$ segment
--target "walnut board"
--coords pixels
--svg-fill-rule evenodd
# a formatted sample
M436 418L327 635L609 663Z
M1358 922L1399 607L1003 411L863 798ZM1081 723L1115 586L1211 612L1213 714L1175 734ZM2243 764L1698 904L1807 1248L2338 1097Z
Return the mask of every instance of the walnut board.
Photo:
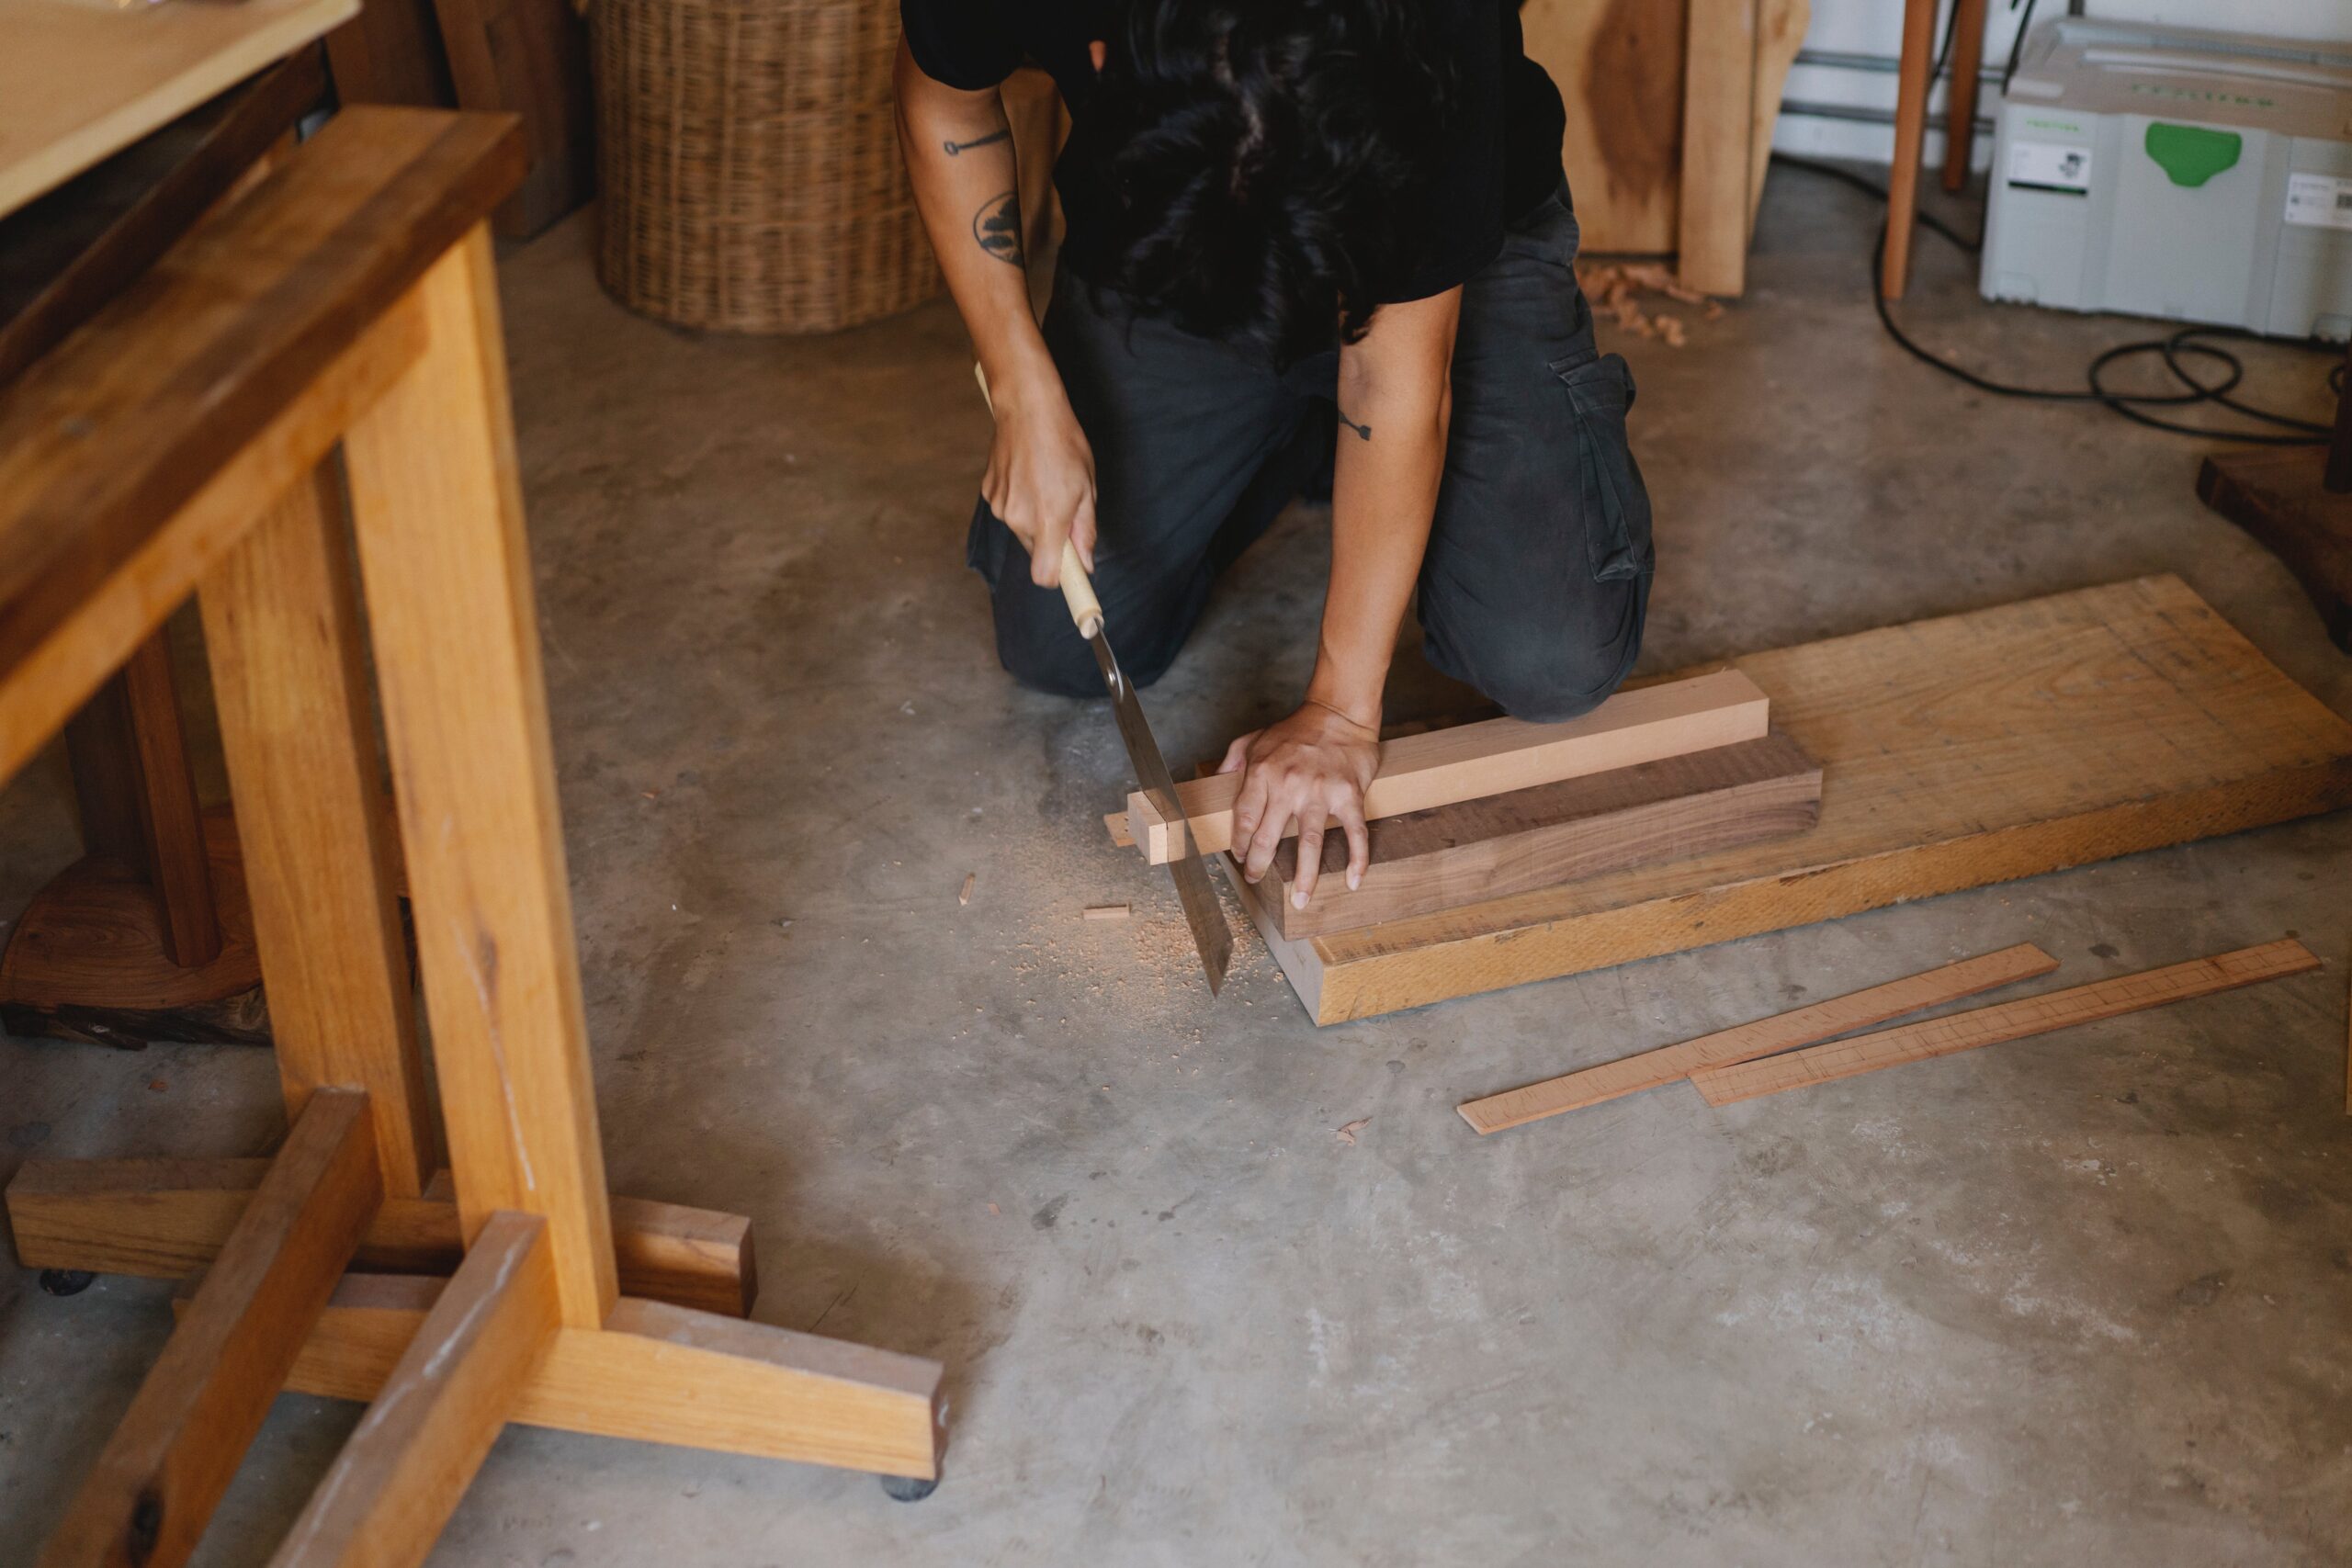
M1733 660L1770 697L1774 722L1813 754L1825 772L1820 823L1810 834L1661 865L1644 866L1382 926L1270 944L1317 1023L1335 1023L1623 963L2340 808L2352 802L2352 727L2289 679L2177 578L2163 575L1858 634ZM1263 933L1270 929L1269 908L1251 888L1242 901Z
M1810 829L1817 820L1822 773L1802 748L1782 734L1368 822L1369 862L1358 888L1346 887L1347 839L1334 831L1322 841L1321 874L1305 909L1291 903L1299 850L1295 837L1283 840L1271 865L1283 933L1294 939L1359 928L1648 863L1672 860Z

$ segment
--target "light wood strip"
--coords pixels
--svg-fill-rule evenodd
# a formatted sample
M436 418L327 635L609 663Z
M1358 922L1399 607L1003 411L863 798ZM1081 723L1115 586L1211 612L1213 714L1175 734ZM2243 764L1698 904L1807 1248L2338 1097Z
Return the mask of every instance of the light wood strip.
M266 1159L31 1160L22 1166L6 1190L9 1226L21 1265L163 1278L181 1278L208 1268L250 1202L270 1163ZM617 1195L611 1202L618 1288L626 1293L740 1317L750 1312L758 1290L751 1222L739 1215ZM457 1206L443 1172L420 1198L388 1197L371 1220L355 1258L356 1266L369 1270L449 1273L464 1257Z
M918 1478L938 1475L941 1365L933 1360L624 1297L605 1330L564 1327L523 1391L511 1418L524 1424ZM288 1377L288 1387L337 1398L374 1398L443 1283L424 1278L353 1275L339 1288Z
M479 224L419 285L431 337L425 357L347 434L346 464L452 1171L469 1240L493 1211L510 1209L547 1215L567 1325L601 1325L616 1294L611 1230L550 744L528 547L524 523L489 231Z
M1702 1069L1748 1061L2018 981L2054 972L2058 962L2034 943L2023 943L1647 1052L1464 1103L1457 1109L1472 1128L1484 1135L1674 1082Z
M1719 1106L2015 1039L2040 1034L2317 969L2321 963L2299 941L2281 941L1828 1043L1756 1061L1693 1072L1690 1078L1711 1104Z
M325 464L298 480L204 581L199 599L278 1066L290 1117L321 1085L356 1085L368 1090L387 1194L413 1198L439 1162L413 1013L412 976L397 900L398 848L382 786L365 644L337 479Z
M172 1568L187 1561L341 1275L380 1195L365 1095L355 1090L323 1090L313 1096L94 1467L40 1560L43 1568Z
M503 1211L488 1220L464 1262L439 1295L271 1562L274 1568L415 1568L424 1561L559 1329L559 1316L546 1223L541 1217Z
M1749 678L1735 671L1721 671L1619 693L1582 717L1550 726L1503 718L1408 736L1382 743L1378 774L1364 797L1367 818L1384 818L1634 765L1692 751L1764 738L1770 728L1769 700ZM1212 853L1231 848L1233 807L1240 788L1240 774L1214 774L1179 784L1178 795L1194 852ZM1129 824L1153 864L1175 858L1176 841L1188 836L1163 821L1138 792L1128 799Z

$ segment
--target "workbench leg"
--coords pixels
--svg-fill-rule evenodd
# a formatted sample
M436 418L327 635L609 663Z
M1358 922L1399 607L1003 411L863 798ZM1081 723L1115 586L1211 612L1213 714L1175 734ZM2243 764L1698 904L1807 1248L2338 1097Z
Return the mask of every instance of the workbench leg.
M1957 194L1965 188L1971 173L1973 136L1986 23L1986 0L1957 0L1948 99L1946 153L1942 181L1945 191Z
M384 795L356 593L336 477L326 465L296 484L203 581L198 596L244 855L247 884L289 1121L317 1087L355 1084L368 1091L385 1189L392 1198L416 1197L439 1162L413 1014L413 985L397 901L397 843Z
M1881 281L1882 296L1892 300L1902 297L1908 280L1928 110L1937 6L1936 0L1906 0L1899 69L1897 102Z
M346 434L349 486L460 1225L469 1246L492 1213L508 1209L546 1216L565 1324L600 1326L616 1299L615 1258L546 709L544 684L488 230L479 226L417 284L430 334L426 354Z
M1688 21L1682 148L1678 220L1678 272L1683 285L1708 294L1736 297L1743 292L1752 207L1750 186L1757 42L1757 0L1691 0Z

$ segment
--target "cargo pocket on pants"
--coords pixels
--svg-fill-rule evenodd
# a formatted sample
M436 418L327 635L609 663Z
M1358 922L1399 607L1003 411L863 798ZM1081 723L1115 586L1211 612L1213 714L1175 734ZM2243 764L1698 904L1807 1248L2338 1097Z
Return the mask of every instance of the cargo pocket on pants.
M1573 356L1549 365L1571 397L1582 494L1577 498L1594 580L1602 581L1630 580L1650 572L1654 566L1651 506L1640 472L1628 446L1626 420L1635 391L1628 363L1619 355L1611 354L1595 357Z

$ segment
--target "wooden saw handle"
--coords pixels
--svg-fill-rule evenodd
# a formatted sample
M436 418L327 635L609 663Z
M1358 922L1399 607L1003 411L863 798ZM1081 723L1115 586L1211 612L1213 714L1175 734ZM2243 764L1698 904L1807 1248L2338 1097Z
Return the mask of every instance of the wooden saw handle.
M1074 546L1066 538L1060 556L1060 586L1074 623L1082 637L1091 639L1100 632L1104 621L1102 608ZM985 402L993 411L984 367L976 362L975 376Z

